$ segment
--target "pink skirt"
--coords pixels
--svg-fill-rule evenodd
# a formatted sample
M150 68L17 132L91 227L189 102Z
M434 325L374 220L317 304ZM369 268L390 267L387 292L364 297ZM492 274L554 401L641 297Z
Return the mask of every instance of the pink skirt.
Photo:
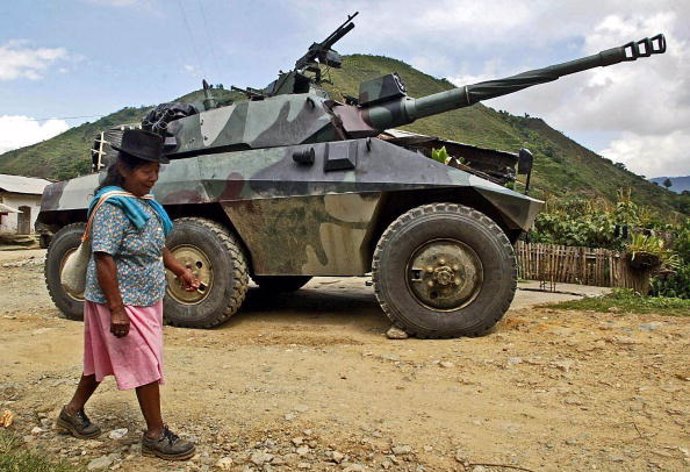
M163 304L162 299L149 307L125 306L125 310L130 320L130 329L127 336L118 338L110 332L111 316L107 306L86 300L84 307L84 375L95 375L98 383L107 375L114 375L118 389L126 390L156 382L163 384L163 362L162 355L163 339L162 335L163 313Z

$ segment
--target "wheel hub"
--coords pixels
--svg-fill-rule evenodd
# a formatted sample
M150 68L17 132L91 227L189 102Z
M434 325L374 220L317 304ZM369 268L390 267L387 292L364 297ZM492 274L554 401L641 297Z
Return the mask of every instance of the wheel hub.
M471 302L478 293L483 281L483 269L479 258L473 249L458 240L436 240L424 244L413 253L408 263L408 285L412 292L421 303L435 309L446 310L454 310L462 307Z
M183 284L171 271L166 271L166 276L168 284L168 293L178 302L191 305L199 303L206 298L213 283L213 268L210 259L202 250L195 246L189 245L177 246L171 250L172 255L183 265L191 270L192 274L200 281L200 287L194 291L186 291Z
M442 286L447 286L455 281L455 273L450 267L446 266L435 268L433 278L436 283Z

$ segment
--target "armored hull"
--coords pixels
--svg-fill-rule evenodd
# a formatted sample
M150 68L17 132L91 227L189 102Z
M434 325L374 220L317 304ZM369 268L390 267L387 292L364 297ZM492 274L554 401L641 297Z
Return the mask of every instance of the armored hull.
M252 262L252 274L261 275L349 276L370 273L373 250L381 231L381 216L387 213L389 221L403 201L422 203L438 200L472 204L500 217L500 224L513 239L522 231L529 229L541 205L539 201L463 171L440 163L413 152L378 139L358 139L338 142L221 153L174 160L164 168L154 190L155 197L175 216L194 215L204 208L224 215L246 247ZM52 224L66 217L84 219L88 202L98 184L97 173L80 178L54 184L46 189L41 210L41 223ZM313 163L297 163L294 156L313 153Z

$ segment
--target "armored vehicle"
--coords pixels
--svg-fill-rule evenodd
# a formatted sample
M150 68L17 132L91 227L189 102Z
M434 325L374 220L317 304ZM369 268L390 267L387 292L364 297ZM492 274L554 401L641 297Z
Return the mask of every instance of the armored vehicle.
M361 276L371 273L376 299L392 322L412 335L431 338L480 335L492 327L508 309L516 290L517 268L513 245L530 227L543 202L507 188L519 172L530 173L530 154L493 151L393 130L396 126L554 80L564 75L665 52L663 35L609 49L595 55L501 79L468 85L416 99L408 96L402 79L395 73L361 83L359 96L336 101L324 90L321 66L340 67L342 59L331 47L354 27L353 15L322 42L313 44L291 71L281 72L276 80L263 89L242 89L248 99L220 105L204 81L205 100L198 104L175 103L158 106L140 125L164 136L170 164L164 167L153 193L176 221L168 242L171 252L193 270L202 283L197 292L185 292L171 276L163 310L169 324L206 329L219 325L242 308L250 278L267 293L298 290L314 276ZM44 268L48 289L56 305L70 318L81 317L82 294L67 292L59 283L64 258L78 246L86 218L86 208L100 177L96 173L47 186L36 227L50 243ZM94 170L112 158L121 130L103 132L94 151Z

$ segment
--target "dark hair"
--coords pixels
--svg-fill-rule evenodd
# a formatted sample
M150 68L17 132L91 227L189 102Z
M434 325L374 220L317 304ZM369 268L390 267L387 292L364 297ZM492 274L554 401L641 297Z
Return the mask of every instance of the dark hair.
M116 186L123 187L124 183L124 178L119 170L118 163L131 171L150 162L151 161L144 160L123 152L119 151L117 158L113 160L106 170L106 175L103 181L97 186L96 191L108 186Z

